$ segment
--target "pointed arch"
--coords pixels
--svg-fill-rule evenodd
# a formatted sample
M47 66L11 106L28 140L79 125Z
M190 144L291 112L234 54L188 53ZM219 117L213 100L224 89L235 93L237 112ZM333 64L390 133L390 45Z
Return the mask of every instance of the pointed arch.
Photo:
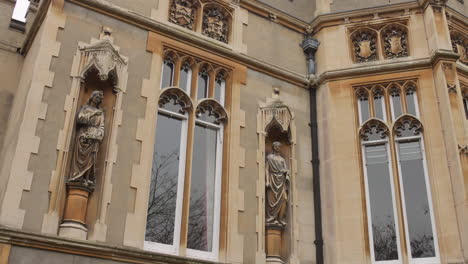
M216 100L209 98L208 99L204 99L200 100L196 108L196 114L198 118L203 119L203 116L209 117L213 117L214 118L213 123L217 124L218 125L222 123L226 123L228 119L228 116L226 111L223 106L216 101Z
M361 140L366 141L382 140L387 138L389 135L389 129L387 125L382 121L378 119L370 119L362 125L359 131L359 136Z
M422 124L419 119L418 119L414 116L408 114L403 116L402 116L395 121L393 125L393 132L396 137L403 137L418 136L422 134L424 129Z
M184 114L184 113L193 111L193 106L191 98L183 90L178 87L170 87L163 89L160 95L158 102L160 108L162 108L167 104L172 101L174 105L180 106L179 113Z

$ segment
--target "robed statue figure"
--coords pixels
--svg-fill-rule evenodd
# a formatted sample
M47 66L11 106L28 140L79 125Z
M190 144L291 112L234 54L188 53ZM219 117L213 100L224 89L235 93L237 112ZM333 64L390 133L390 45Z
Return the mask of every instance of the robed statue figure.
M280 152L281 142L274 142L272 145L273 151L266 158L266 226L284 227L286 224L286 216L289 192L290 180L290 173L285 159L281 156Z
M103 100L104 96L102 91L93 91L90 97L87 101L81 108L78 113L76 119L76 123L75 146L73 156L71 172L68 183L78 184L93 190L95 183L95 170L97 155L99 148L104 136L104 114L103 110L100 106Z

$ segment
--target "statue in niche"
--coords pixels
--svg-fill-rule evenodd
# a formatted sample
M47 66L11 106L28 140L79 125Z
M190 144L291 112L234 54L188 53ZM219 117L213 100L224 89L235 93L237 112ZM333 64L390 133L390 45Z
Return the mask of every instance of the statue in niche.
M75 146L73 155L71 173L67 183L73 184L75 183L93 190L95 185L95 170L97 155L101 143L104 137L104 111L100 106L104 97L103 91L93 91L90 97L87 101L81 108L77 115L76 122Z
M273 142L272 146L273 150L266 158L266 225L283 228L286 226L286 216L290 182L290 173L285 159L280 154L281 142Z

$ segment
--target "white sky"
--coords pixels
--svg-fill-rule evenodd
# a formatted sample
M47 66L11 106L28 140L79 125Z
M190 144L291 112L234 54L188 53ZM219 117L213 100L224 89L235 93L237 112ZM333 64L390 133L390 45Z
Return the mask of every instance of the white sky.
M25 17L27 9L29 5L29 1L27 0L17 0L17 1L13 14L13 18L17 20L24 21L25 21Z

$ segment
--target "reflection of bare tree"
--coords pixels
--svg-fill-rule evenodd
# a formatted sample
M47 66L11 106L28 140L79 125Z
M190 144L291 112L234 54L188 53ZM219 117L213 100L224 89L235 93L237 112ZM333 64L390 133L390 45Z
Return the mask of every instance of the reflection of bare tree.
M174 232L174 226L176 207L179 154L178 149L172 152L168 155L160 155L160 157L156 151L156 156L153 160L152 178L150 188L147 221L146 235L145 240L166 244L173 244Z
M207 230L207 218L206 197L206 193L194 192L191 196L190 208L189 221L188 248L193 249L205 251L209 251L208 245Z
M395 228L393 223L394 222L390 220L385 223L381 222L380 224L372 224L374 242L374 246L375 256L376 261L387 260L393 260L398 259L397 245Z
M425 234L418 238L412 239L410 243L411 245L412 258L434 257L435 255L433 236L431 235L429 236Z

